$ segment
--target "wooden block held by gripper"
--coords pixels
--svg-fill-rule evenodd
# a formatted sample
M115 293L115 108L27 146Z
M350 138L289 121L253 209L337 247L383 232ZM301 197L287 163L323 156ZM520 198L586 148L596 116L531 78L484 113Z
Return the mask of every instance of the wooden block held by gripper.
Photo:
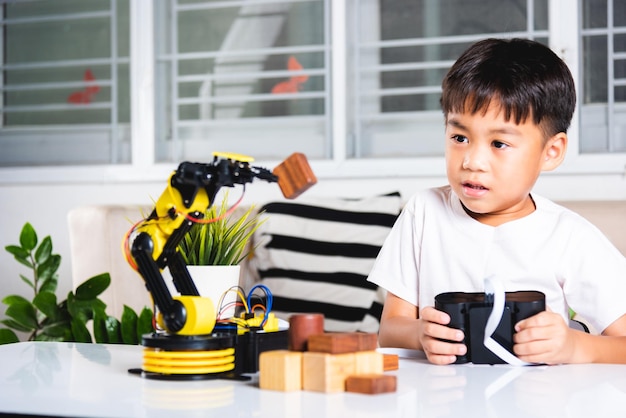
M289 199L294 199L312 186L317 183L317 179L311 168L305 155L301 153L294 153L273 169L273 173L278 177L278 184L283 195Z

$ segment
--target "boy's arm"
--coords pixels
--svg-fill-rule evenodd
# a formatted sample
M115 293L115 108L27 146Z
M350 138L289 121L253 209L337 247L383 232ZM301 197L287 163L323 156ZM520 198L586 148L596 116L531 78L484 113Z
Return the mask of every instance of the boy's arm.
M383 347L393 347L423 350L430 362L438 364L449 364L456 361L456 355L463 355L467 352L464 344L452 343L441 341L442 338L452 341L463 341L462 331L447 327L450 319L447 314L430 307L423 308L420 319L419 308L389 292L388 293L384 304L379 333L379 344Z
M596 350L599 355L595 362L598 363L626 363L626 314L625 314L610 325L603 331L600 337L603 345L603 347L591 348Z
M390 292L388 292L384 303L379 332L379 342L380 346L415 349L422 349L418 337L417 329L418 325L418 307L398 297Z
M619 363L626 364L626 314L619 318L603 331L601 335L594 335L569 328L560 315L547 311L519 322L516 326L515 343L514 352L523 360L531 362L551 364L568 363Z

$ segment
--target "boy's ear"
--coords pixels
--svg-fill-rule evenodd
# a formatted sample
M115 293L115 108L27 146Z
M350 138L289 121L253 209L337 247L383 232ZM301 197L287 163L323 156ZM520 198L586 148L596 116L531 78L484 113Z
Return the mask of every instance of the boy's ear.
M544 148L543 158L542 171L551 171L557 168L564 160L567 148L568 139L566 133L561 132L548 139L548 140Z

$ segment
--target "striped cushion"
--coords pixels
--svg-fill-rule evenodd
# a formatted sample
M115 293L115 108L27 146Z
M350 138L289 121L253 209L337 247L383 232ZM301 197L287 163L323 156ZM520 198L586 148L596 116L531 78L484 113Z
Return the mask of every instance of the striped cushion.
M377 332L385 292L366 280L375 259L401 208L401 198L399 193L387 195L355 200L341 199L298 199L297 203L287 202L272 202L261 208L268 215L265 224L255 233L254 242L257 247L251 262L257 270L262 283L270 288L273 295L273 310L279 318L287 319L292 312L322 312L325 316L325 330L330 331L352 331Z

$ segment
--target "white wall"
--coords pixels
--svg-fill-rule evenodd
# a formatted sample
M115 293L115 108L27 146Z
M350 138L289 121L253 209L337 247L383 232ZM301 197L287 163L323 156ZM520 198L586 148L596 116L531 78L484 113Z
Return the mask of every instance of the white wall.
M46 234L52 237L55 252L62 256L62 263L59 272L59 296L64 298L71 287L71 266L67 220L68 211L80 205L99 204L149 204L160 195L165 186L166 178L161 182L101 182L90 184L83 183L27 184L10 184L6 179L0 186L0 259L1 273L0 298L16 293L30 298L29 288L19 279L19 274L28 274L27 269L16 261L3 249L6 245L19 243L19 234L24 222L30 222L38 232L40 241ZM626 177L622 175L571 175L545 174L538 183L534 191L555 200L626 199ZM388 178L378 179L320 179L318 184L305 193L310 196L333 196L356 197L400 190L405 198L417 190L446 183L444 177L426 178ZM278 186L271 184L256 182L248 186L244 203L259 203L282 198ZM231 190L231 197L239 197L240 188ZM0 309L0 318L4 317L4 304Z

